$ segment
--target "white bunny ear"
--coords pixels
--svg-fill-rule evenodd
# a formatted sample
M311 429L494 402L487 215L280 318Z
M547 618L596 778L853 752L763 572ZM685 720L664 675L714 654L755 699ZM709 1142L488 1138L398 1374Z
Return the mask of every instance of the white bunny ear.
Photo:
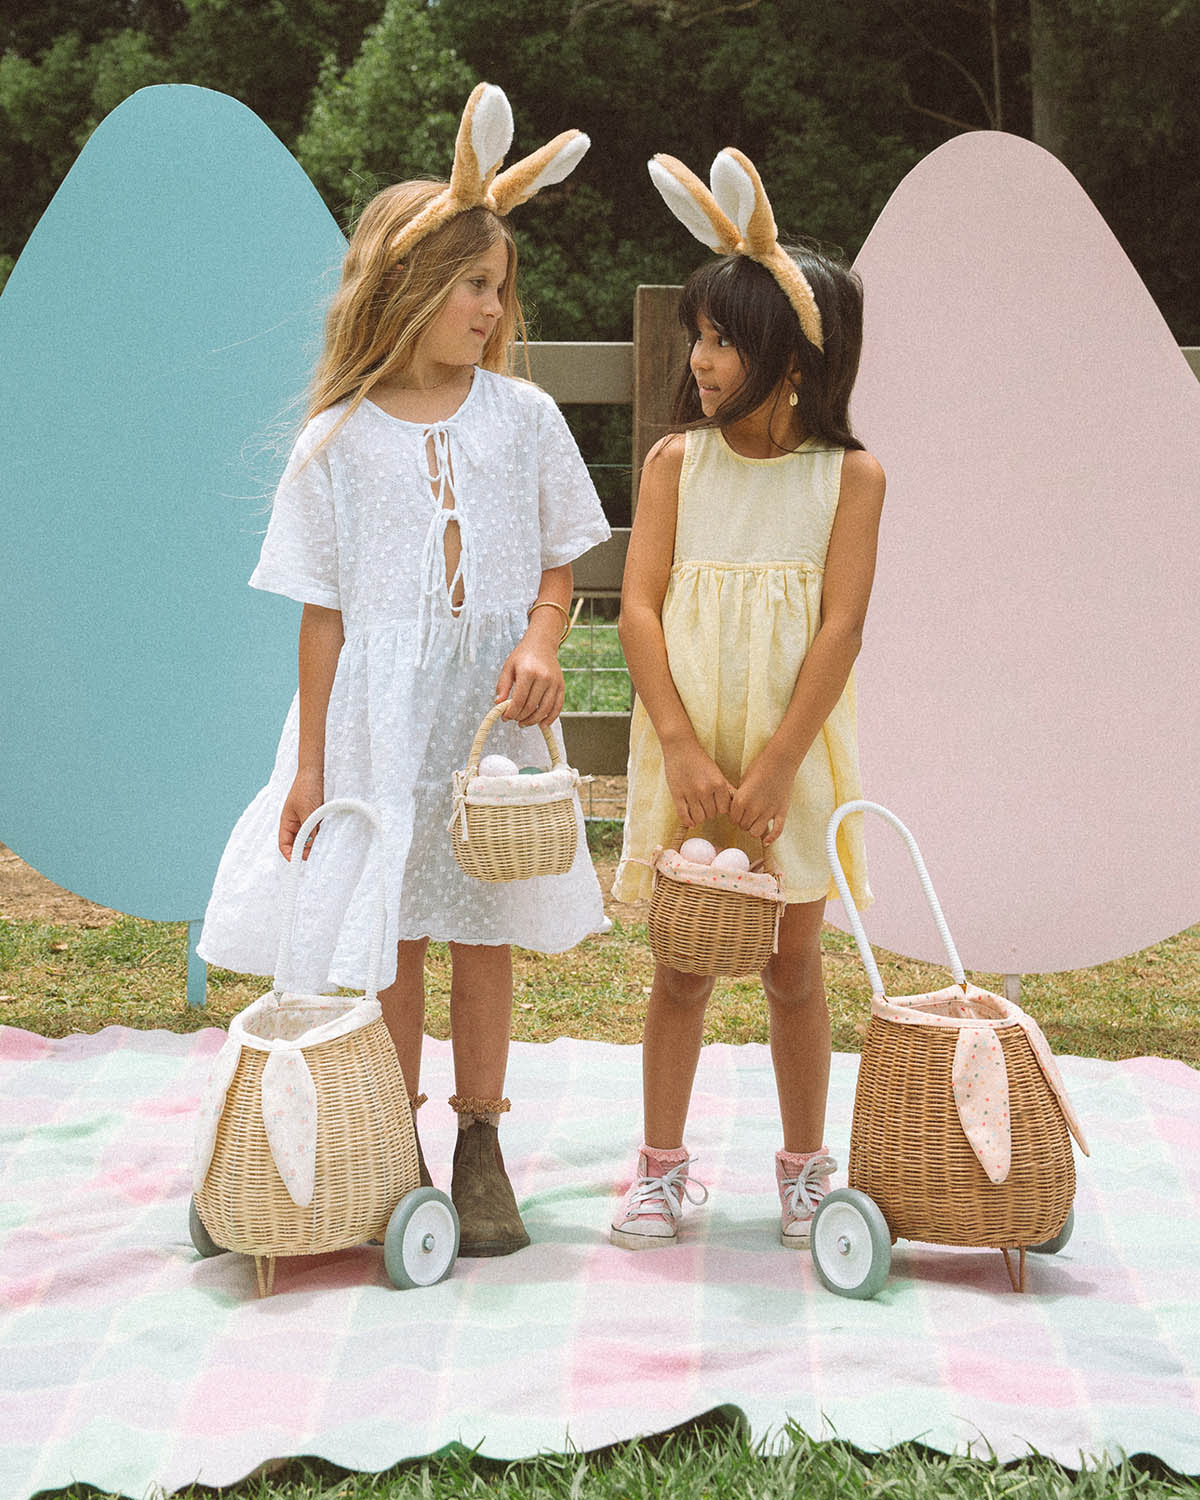
M466 206L481 202L487 186L511 144L513 129L511 108L503 91L494 85L481 83L472 91L464 111L457 135L450 185L451 198L458 204Z
M676 158L659 153L647 164L652 180L670 210L701 243L718 252L730 252L736 247L739 237L736 226L723 211L702 181Z
M714 160L710 172L710 182L713 196L726 214L736 223L740 234L744 237L755 207L754 185L747 173L727 150L722 150Z
M514 124L511 107L504 92L497 86L484 84L470 123L471 142L479 167L481 177L485 184L500 166L512 143Z
M561 181L570 175L590 146L590 138L576 129L562 133L537 151L501 173L493 182L489 197L490 204L498 214L505 215L513 207L528 200L544 187Z
M778 233L773 213L759 174L750 159L735 148L724 148L714 160L710 175L714 197L721 207L736 223L749 253L756 256L768 254L777 241Z

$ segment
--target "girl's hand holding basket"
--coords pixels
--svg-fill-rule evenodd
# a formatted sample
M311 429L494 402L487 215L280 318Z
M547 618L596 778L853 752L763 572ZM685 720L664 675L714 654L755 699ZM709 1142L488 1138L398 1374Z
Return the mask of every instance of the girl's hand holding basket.
M738 788L734 791L729 810L729 817L734 824L760 840L765 848L775 842L782 832L789 808L798 767L772 755L768 746L753 762Z
M514 649L504 664L497 684L496 703L505 705L504 718L527 727L552 724L562 711L565 695L564 675L553 648L546 648L540 640L531 641L528 633Z
M730 811L734 790L713 760L693 737L686 745L674 748L663 747L666 779L681 823L685 828L696 827Z
M278 841L280 852L290 862L297 835L310 816L324 801L324 778L322 772L301 770L297 773L282 810ZM307 839L302 852L302 858L307 859L320 825L316 824Z
M540 599L530 608L528 628L503 665L497 685L496 703L506 703L504 717L525 727L552 724L562 712L565 696L565 682L556 652L570 631L572 622L567 607L552 599ZM560 573L567 575L554 586L565 586L569 601L572 572L567 564L563 569L546 570L542 583Z

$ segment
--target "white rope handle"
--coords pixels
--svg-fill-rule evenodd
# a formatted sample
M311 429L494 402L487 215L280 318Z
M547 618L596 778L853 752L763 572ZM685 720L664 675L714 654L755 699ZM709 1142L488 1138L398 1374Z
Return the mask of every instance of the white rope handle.
M357 812L370 823L374 835L382 837L382 823L378 812L374 807L358 799L336 798L322 804L307 817L296 836L285 882L279 941L275 971L275 989L279 989L279 976L285 973L292 950L300 878L305 861L302 856L309 835L315 826L331 814L345 812ZM365 994L367 1000L376 1000L382 961L385 921L385 905L382 860L376 872L369 947L369 966Z
M896 815L882 805L866 800L854 800L841 805L832 814L826 829L826 852L831 872L850 923L851 929L875 996L883 997L885 992L868 939L838 856L836 842L838 828L845 817L854 812L874 811L895 827L905 841L946 951L954 981L965 988L965 974L918 846L912 834Z

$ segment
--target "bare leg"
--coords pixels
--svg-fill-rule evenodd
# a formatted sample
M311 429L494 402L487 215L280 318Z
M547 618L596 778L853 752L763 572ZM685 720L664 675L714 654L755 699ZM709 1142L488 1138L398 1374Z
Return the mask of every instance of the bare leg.
M684 973L659 964L655 970L643 1034L644 1143L663 1150L681 1147L690 1098L701 1047L705 1009L713 987L712 978Z
M781 924L779 951L769 959L761 974L769 1006L770 1040L782 1121L785 1151L792 1153L816 1152L824 1142L824 1127L831 1052L830 1027L821 963L820 934L825 902L819 901L786 907Z
M383 1016L397 1054L409 1095L415 1097L419 1091L419 1082L425 1008L424 962L429 939L409 940L397 944L397 972L395 981L379 993Z
M502 1097L507 1062L513 998L511 949L507 945L491 946L451 943L452 975L450 1013L456 1094L489 1100Z

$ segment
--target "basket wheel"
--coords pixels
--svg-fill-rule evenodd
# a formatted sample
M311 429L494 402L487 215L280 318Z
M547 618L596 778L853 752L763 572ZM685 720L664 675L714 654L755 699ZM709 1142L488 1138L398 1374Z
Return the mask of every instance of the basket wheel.
M889 1275L891 1256L891 1235L882 1212L868 1195L856 1189L836 1189L824 1198L814 1215L810 1240L812 1257L820 1280L831 1291L841 1296L856 1299L871 1299L881 1290Z
M219 1254L226 1253L225 1248L217 1244L211 1237L200 1216L193 1195L189 1205L189 1231L192 1242L200 1257L209 1258Z
M1074 1209L1072 1204L1063 1226L1057 1234L1040 1244L1027 1247L1030 1253L1045 1254L1053 1254L1063 1249L1072 1236L1075 1220Z
M460 1231L457 1211L447 1195L432 1187L420 1187L407 1194L392 1212L384 1237L384 1259L388 1277L397 1288L406 1289L434 1285L448 1275L458 1254Z

